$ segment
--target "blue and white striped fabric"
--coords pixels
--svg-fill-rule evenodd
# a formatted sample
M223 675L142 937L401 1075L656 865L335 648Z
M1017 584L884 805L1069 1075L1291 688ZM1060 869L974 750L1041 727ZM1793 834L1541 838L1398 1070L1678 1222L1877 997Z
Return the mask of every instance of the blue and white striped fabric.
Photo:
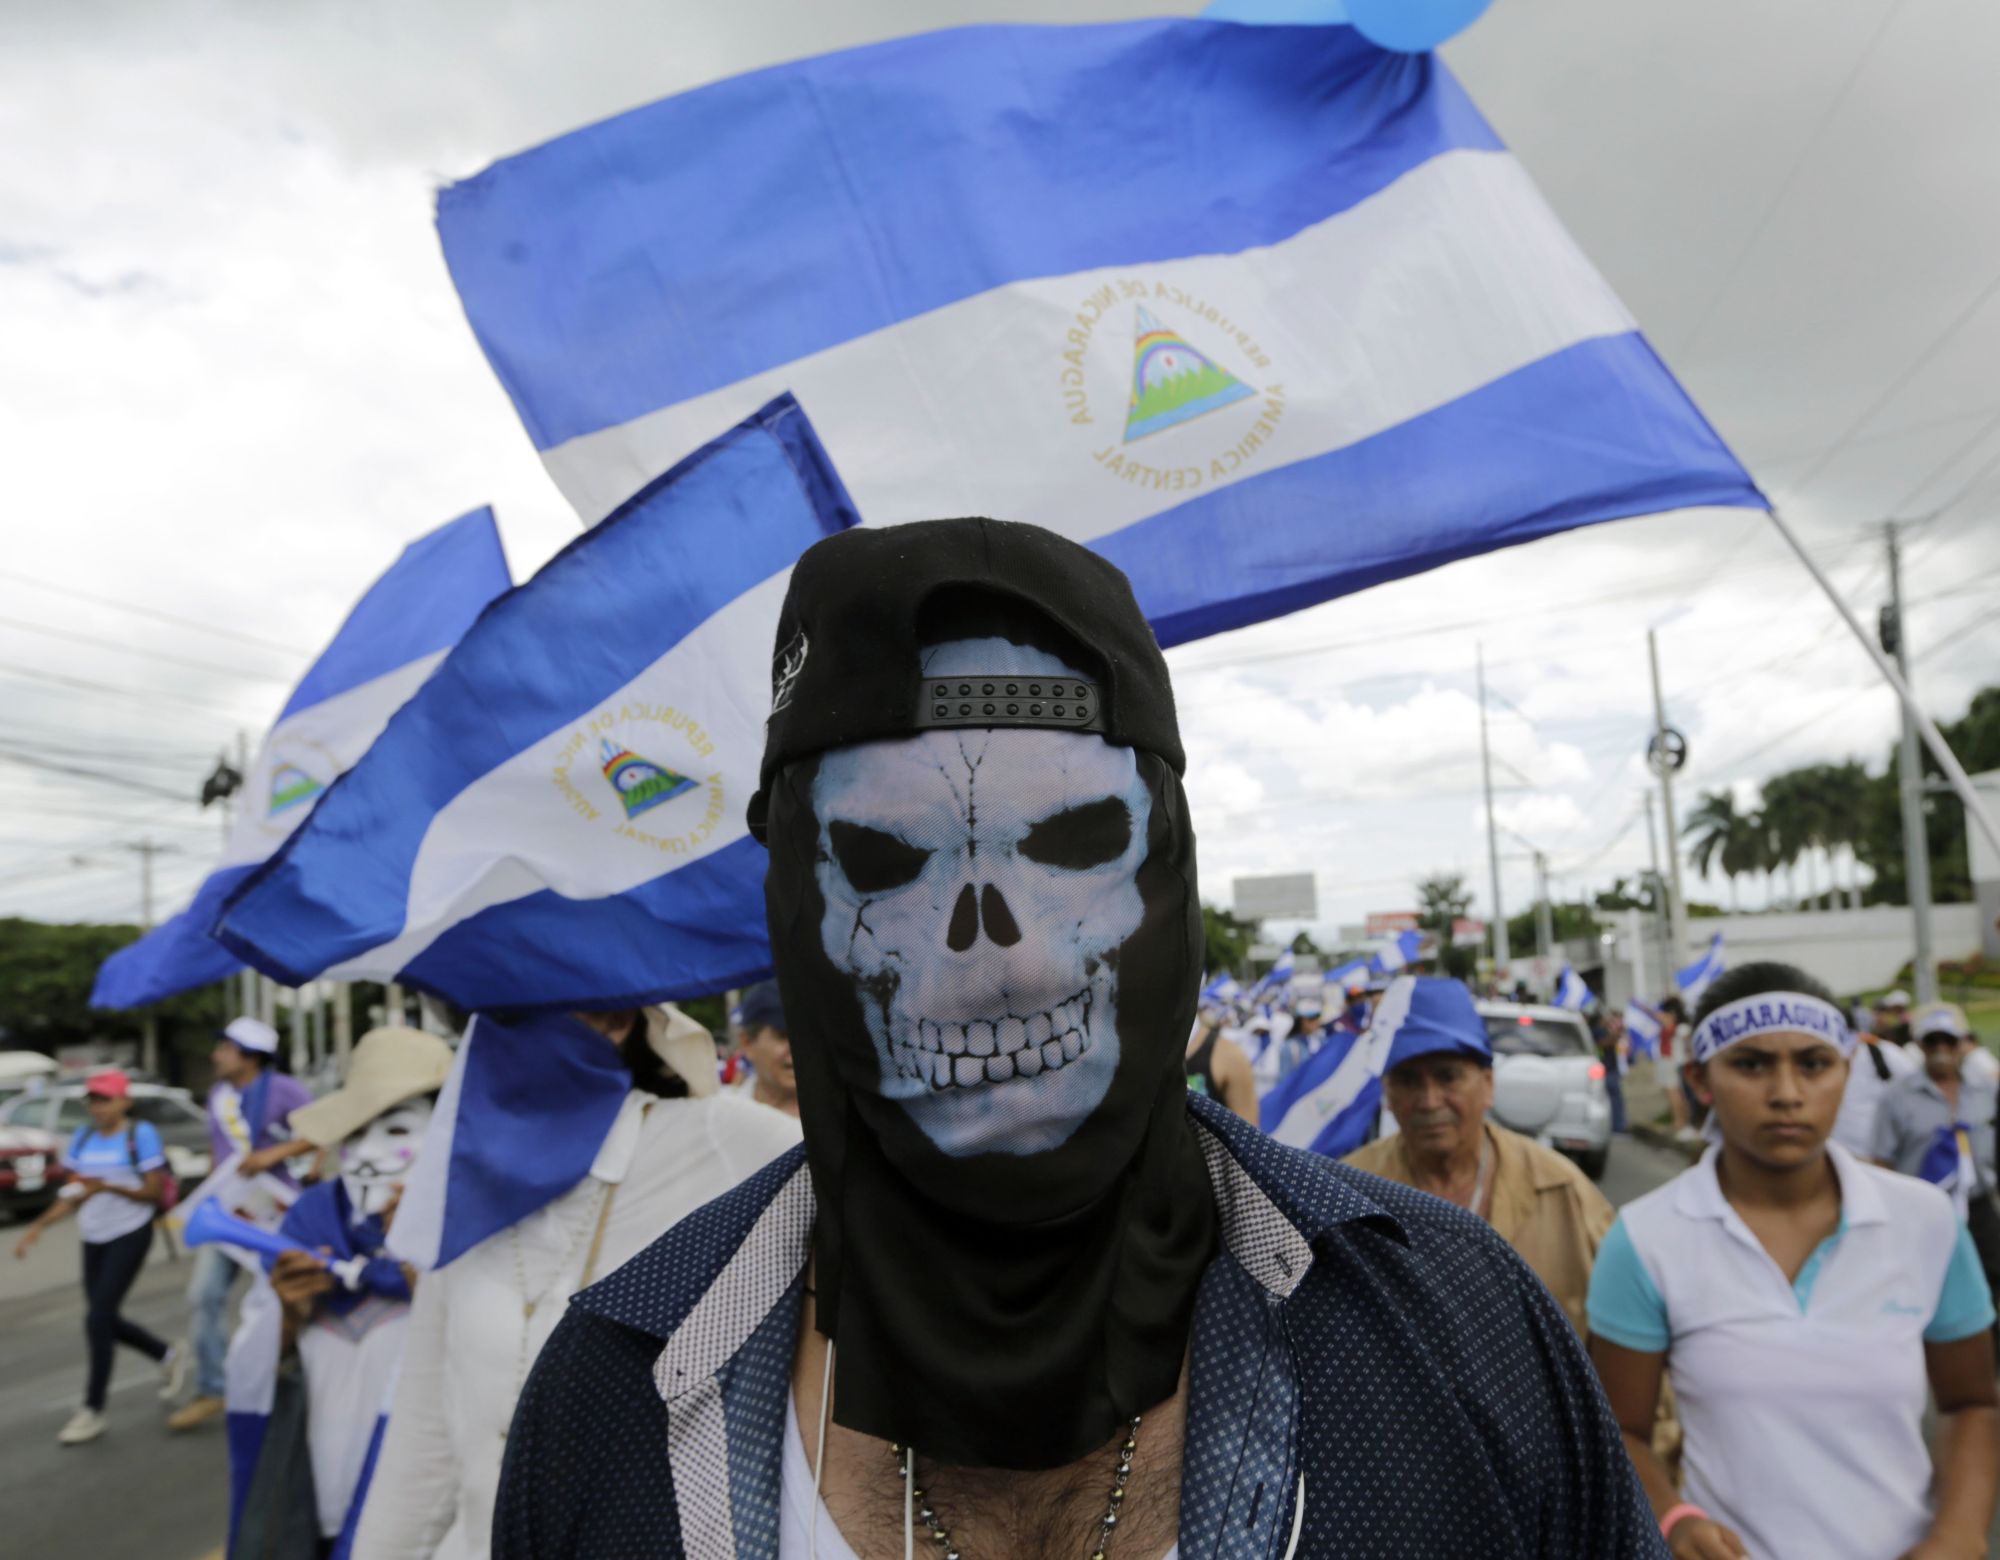
M853 510L797 403L782 396L673 469L492 607L291 842L228 903L217 934L262 969L289 984L313 976L398 979L473 1009L628 1006L750 983L770 967L762 888L766 854L748 835L744 807L755 786L769 701L772 628L794 559L812 543L853 523Z
M1440 60L1381 50L1348 26L1255 26L1192 20L949 30L777 66L632 111L507 159L440 195L442 248L475 332L560 488L592 523L707 436L785 389L798 395L871 525L978 511L1048 526L1097 549L1126 571L1163 644L1214 634L1459 558L1595 522L1690 505L1766 503Z
M1200 999L1204 1004L1223 1007L1232 1007L1242 996L1241 986L1230 973L1225 971L1204 985L1200 993Z
M1366 984L1371 971L1370 961L1366 959L1355 959L1344 963L1327 972L1324 978L1324 986L1328 989L1336 988L1350 994L1363 988Z
M1725 970L1724 939L1722 932L1716 932L1707 950L1694 962L1676 971L1675 981L1678 992L1690 1007L1699 1003L1709 986Z
M1296 957L1293 951L1289 947L1280 953L1272 966L1260 980L1253 986L1251 994L1253 1001L1268 1002L1281 997L1288 990L1295 971Z
M1404 930L1382 946L1372 957L1369 963L1369 972L1375 976L1396 975L1418 959L1422 935L1416 930Z
M1663 1014L1637 998L1632 998L1624 1010L1625 1030L1630 1042L1630 1054L1632 1058L1657 1057L1663 1032Z
M1381 1078L1418 984L1407 978L1392 982L1378 1004L1369 1028L1359 1035L1334 1030L1320 1050L1284 1077L1260 1101L1260 1128L1278 1142L1335 1157L1345 1156L1366 1141L1381 1108Z
M1595 997L1586 983L1571 965L1565 964L1558 978L1554 994L1554 1005L1579 1012L1595 1001Z
M227 896L295 831L333 781L366 751L398 707L416 691L487 604L511 583L492 511L481 507L413 542L358 602L334 638L292 693L244 779L237 818L218 869L201 884L188 908L106 961L99 971L90 1003L105 1008L134 1008L225 977L242 967L238 958L210 935Z
M474 1019L458 1052L401 1199L387 1245L392 1255L427 1272L441 1266L568 1192L587 1175L631 1088L631 1075L615 1048L575 1017L551 1014L509 1025L483 1015Z

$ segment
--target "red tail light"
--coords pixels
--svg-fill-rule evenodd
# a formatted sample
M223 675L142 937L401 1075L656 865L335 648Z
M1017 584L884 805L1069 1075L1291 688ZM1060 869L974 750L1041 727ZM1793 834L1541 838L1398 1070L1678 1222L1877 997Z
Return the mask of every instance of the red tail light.
M1592 1081L1602 1081L1606 1076L1606 1067L1601 1061L1591 1064L1588 1075Z

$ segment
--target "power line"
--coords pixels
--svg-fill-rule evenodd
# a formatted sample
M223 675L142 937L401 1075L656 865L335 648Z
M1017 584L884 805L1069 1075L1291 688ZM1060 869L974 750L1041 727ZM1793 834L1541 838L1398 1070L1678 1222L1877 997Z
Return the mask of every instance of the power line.
M12 750L0 748L0 762L9 762L27 767L111 785L127 791L140 791L149 795L181 800L181 793L155 786L145 782L82 767L53 762Z
M1826 468L1836 454L1898 395L1983 308L2000 289L2000 272L1991 279L1899 376L1890 382L1807 471L1791 485L1794 491L1802 490Z
M165 690L124 687L48 672L35 668L0 662L0 673L25 678L82 691L113 694L149 703L162 700L235 717L239 713L236 707Z
M312 652L242 632L156 609L114 599L28 576L9 570L0 569L0 578L53 593L180 627L238 641L265 649L303 658L310 656Z
M169 652L126 644L66 629L24 621L0 615L0 626L38 634L87 646L136 656L155 662L166 662L191 669L229 677L268 682L289 682L289 674L258 672L174 655Z
M1681 352L1690 354L1694 346L1786 200L1813 151L1848 98L1902 8L1904 0L1893 0L1865 47L1820 118L1761 217L1745 241L1682 345Z
M1711 583L1724 578L1741 578L1795 565L1786 557L1725 574L1709 567L1639 585L1559 602L1546 602L1518 611L1380 632L1361 638L1295 646L1177 665L1176 671L1194 673L1343 650L1371 648L1382 644L1474 629L1533 617L1546 619L1558 613L1681 591L1690 586ZM1873 537L1846 542L1832 550L1836 554L1879 546Z

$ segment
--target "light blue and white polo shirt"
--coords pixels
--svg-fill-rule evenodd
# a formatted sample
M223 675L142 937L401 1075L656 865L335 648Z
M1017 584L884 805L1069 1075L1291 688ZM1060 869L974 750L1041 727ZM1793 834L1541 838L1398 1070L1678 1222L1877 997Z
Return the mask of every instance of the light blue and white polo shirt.
M1754 1557L1874 1560L1903 1553L1929 1530L1932 1465L1921 1430L1928 1389L1924 1345L1971 1338L1995 1321L1991 1294L1966 1230L1938 1187L1860 1161L1834 1141L1827 1144L1843 1195L1840 1223L1790 1281L1721 1192L1714 1145L1696 1166L1624 1209L1597 1254L1588 1300L1591 1333L1626 1349L1665 1354L1684 1429L1685 1498L1739 1533Z
M96 1178L116 1187L140 1188L145 1173L166 1168L167 1162L158 1130L152 1123L141 1121L108 1136L83 1128L72 1138L62 1162L74 1174ZM79 1232L84 1243L99 1244L115 1240L147 1225L159 1211L156 1207L107 1192L90 1198L77 1211Z

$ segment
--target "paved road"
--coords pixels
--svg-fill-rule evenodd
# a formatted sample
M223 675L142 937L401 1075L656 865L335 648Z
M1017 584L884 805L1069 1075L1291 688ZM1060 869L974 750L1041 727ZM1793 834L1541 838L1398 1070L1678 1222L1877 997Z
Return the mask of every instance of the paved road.
M118 1361L109 1409L110 1433L88 1447L61 1449L53 1436L79 1399L83 1358L74 1228L66 1224L51 1232L28 1263L0 1255L0 1528L6 1553L24 1556L90 1555L92 1560L203 1560L219 1547L226 1523L225 1450L220 1423L180 1437L165 1433L152 1367L125 1351ZM159 1248L135 1288L127 1313L164 1336L177 1336L185 1326L186 1261L168 1261ZM1686 1157L1620 1136L1601 1184L1613 1203L1622 1204L1664 1182L1687 1164ZM15 1230L0 1229L0 1244L10 1248Z
M52 1230L28 1263L1 1254L8 1297L0 1301L0 1525L5 1553L23 1556L90 1554L97 1560L199 1560L219 1545L226 1519L225 1451L221 1422L179 1437L165 1432L154 1367L130 1351L121 1351L114 1371L105 1437L84 1447L60 1448L54 1435L81 1399L84 1363L77 1253L71 1224ZM185 1328L186 1264L155 1257L135 1285L126 1309L128 1316L168 1338ZM0 1229L0 1243L10 1250L18 1228Z

